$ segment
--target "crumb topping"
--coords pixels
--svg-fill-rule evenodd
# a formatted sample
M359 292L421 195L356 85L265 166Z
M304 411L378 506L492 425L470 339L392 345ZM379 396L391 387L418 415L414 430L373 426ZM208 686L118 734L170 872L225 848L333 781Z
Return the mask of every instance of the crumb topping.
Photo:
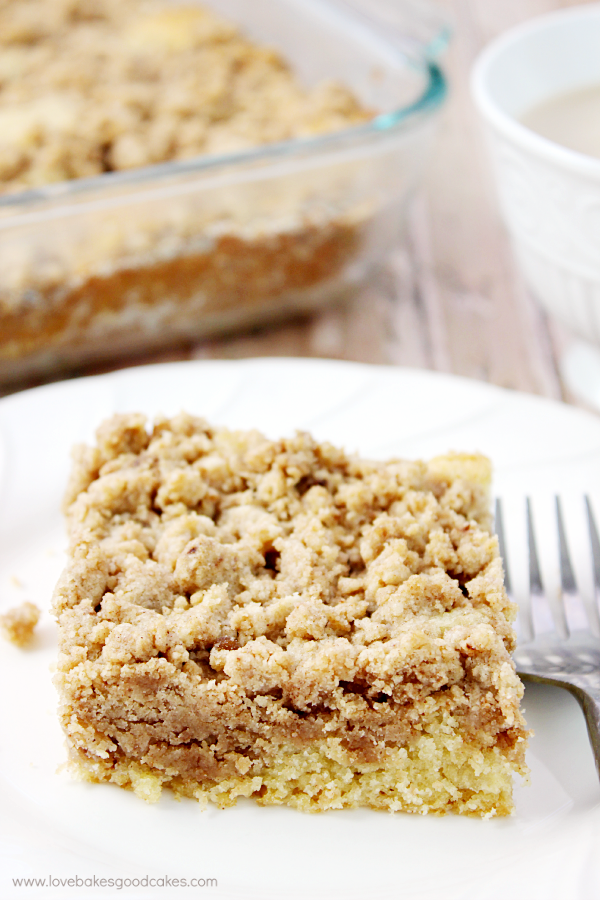
M57 609L61 617L66 669L85 660L103 671L139 663L171 667L200 679L305 711L323 704L338 706L349 698L370 704L389 700L422 702L434 692L464 693L464 681L483 698L491 691L504 725L514 719L520 685L509 656L514 640L510 622L515 612L504 591L496 538L487 531L489 464L483 457L452 455L427 463L363 461L303 434L273 442L256 433L213 429L205 421L185 415L157 421L149 431L142 415L117 416L99 429L97 447L79 447L66 502L73 560L57 590Z
M277 51L249 41L234 25L196 4L174 4L152 0L4 0L0 5L0 180L9 191L204 154L229 153L262 144L337 130L367 120L371 116L342 84L327 81L305 90Z

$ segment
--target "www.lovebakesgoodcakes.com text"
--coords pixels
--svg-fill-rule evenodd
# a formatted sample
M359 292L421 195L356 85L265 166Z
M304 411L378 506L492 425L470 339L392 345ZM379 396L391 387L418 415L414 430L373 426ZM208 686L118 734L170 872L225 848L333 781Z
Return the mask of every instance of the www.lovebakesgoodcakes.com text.
M218 881L214 878L182 878L167 876L145 876L138 878L103 877L91 876L72 876L63 878L55 876L41 877L32 877L12 878L13 887L64 888L112 888L119 890L142 887L157 888L218 888Z

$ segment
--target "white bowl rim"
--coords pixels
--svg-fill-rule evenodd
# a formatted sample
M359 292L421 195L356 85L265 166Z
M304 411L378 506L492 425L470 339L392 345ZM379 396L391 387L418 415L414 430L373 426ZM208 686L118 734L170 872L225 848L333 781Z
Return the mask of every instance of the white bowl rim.
M507 49L524 37L553 25L560 21L591 18L600 19L600 3L596 2L561 10L556 10L533 18L505 32L489 43L477 57L471 73L471 92L477 106L484 117L496 130L533 155L578 174L600 181L600 160L556 143L536 133L499 107L491 97L486 82L489 69Z

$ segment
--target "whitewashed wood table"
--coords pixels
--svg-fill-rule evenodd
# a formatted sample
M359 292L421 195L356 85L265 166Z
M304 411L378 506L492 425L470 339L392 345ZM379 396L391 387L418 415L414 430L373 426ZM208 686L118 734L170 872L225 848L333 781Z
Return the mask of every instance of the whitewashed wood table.
M273 356L323 357L434 369L575 403L561 382L556 360L569 339L557 324L548 319L528 294L515 267L507 235L500 221L492 177L477 115L469 95L469 71L478 51L494 36L529 17L575 3L568 0L436 0L454 23L454 36L444 64L450 80L450 93L438 140L423 188L410 211L407 233L386 264L357 298L342 307L326 309L303 319L242 334L204 340L186 350L152 355L131 362Z

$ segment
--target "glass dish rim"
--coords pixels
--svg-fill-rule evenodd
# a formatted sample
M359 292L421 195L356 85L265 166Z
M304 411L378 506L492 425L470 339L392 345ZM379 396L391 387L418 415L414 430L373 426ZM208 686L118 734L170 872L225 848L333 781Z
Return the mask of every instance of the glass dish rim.
M171 161L124 171L103 173L92 177L63 181L0 196L0 213L27 211L27 207L50 201L86 200L86 195L94 196L98 190L122 187L126 188L149 187L180 176L240 169L246 164L266 163L318 155L320 151L331 152L348 145L380 141L409 129L412 125L434 113L446 99L448 89L447 80L441 67L429 54L429 48L425 47L418 53L392 46L394 53L408 66L422 71L426 82L423 90L416 100L389 112L379 114L363 124L316 136L275 142L235 152L215 155L203 154L187 160Z

